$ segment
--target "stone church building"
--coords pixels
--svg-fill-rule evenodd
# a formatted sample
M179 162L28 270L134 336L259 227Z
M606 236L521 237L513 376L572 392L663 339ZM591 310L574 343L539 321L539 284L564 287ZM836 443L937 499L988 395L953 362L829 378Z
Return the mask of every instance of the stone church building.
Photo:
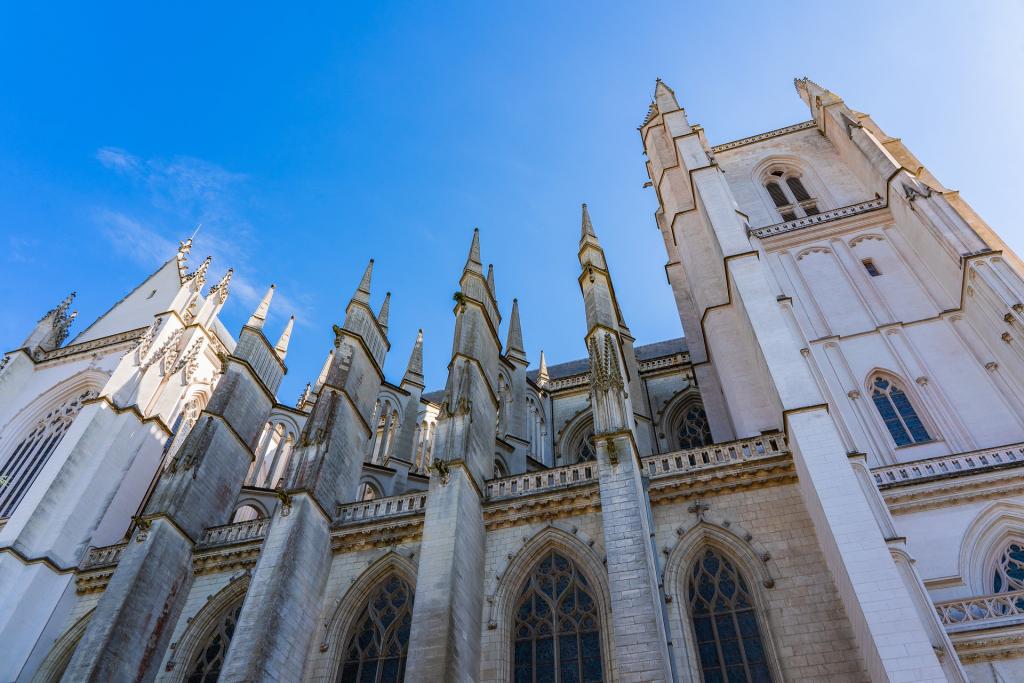
M191 242L69 343L71 296L46 314L0 364L0 681L180 682L303 681L359 682L834 681L1022 681L1024 671L1024 264L953 190L946 189L901 143L833 93L803 78L794 83L810 120L714 146L661 81L639 131L667 256L665 271L686 338L636 345L614 290L615 253L605 253L585 205L581 219L578 281L587 323L578 360L555 365L526 357L517 301L500 301L474 232L454 303L452 354L444 389L425 391L422 344L450 342L419 337L401 379L382 373L392 336L412 339L415 331L388 328L389 299L371 294L372 261L356 287L322 366L296 403L278 398L291 333L265 327L273 287L241 330L228 331L218 319L232 276L208 282L209 261L189 263Z

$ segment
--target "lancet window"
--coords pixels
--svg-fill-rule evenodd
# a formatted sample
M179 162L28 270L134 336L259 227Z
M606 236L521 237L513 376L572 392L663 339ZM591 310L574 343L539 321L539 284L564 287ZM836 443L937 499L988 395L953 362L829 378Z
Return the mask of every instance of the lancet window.
M354 624L353 630L348 639L343 661L337 679L338 683L400 683L404 679L412 617L413 593L408 583L396 575L391 575L378 585Z
M713 549L707 548L698 557L689 572L687 592L695 640L702 676L705 683L735 682L748 683L770 683L772 679L754 603L746 581L732 563Z
M998 593L1024 590L1024 541L1016 540L1008 544L998 559L995 567L993 581L993 592Z
M185 679L186 683L215 683L219 678L242 607L241 600L237 605L225 611L224 615L206 637L204 645L195 656L190 666L188 675Z
M712 443L712 439L707 417L704 407L698 403L690 405L684 408L674 424L674 430L677 448L684 449L701 448Z
M930 441L931 437L907 395L893 380L883 376L875 376L871 383L871 397L885 425L897 446L905 446Z
M600 640L601 624L592 589L586 578L572 561L555 551L549 551L537 564L519 594L514 618L513 669L515 683L594 683L604 680Z
M32 425L27 434L18 440L0 468L0 518L10 517L19 504L80 411L83 403L98 394L90 390L82 393L61 403Z
M800 217L811 216L819 213L817 200L811 197L799 175L791 171L779 170L772 170L769 175L764 185L783 221L795 220Z
M180 410L172 425L172 433L168 438L165 444L165 456L169 458L174 454L184 441L188 434L196 423L202 410L203 406L198 396L193 396Z
M286 479L291 458L296 440L294 430L287 423L271 421L267 423L257 451L257 457L251 467L246 481L247 485L266 488L274 488Z

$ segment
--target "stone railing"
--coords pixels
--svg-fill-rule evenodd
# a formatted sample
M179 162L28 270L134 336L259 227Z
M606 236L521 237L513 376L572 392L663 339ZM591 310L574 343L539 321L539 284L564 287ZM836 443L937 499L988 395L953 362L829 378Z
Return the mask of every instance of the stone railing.
M122 542L117 544L101 547L90 547L85 558L80 565L80 570L87 570L116 565L129 542Z
M806 227L844 218L883 208L887 205L884 199L878 198L856 204L822 212L818 214L758 228L749 229L750 233L759 238L769 237Z
M587 385L590 378L589 372L575 375L552 380L549 380L545 388L551 391Z
M232 544L263 538L266 534L270 522L270 518L260 518L231 524L207 528L196 546L206 548Z
M596 482L598 477L596 462L586 462L555 468L519 475L490 480L486 484L486 497L492 500L531 494L592 481Z
M643 465L649 477L655 478L683 472L726 465L766 457L772 457L788 453L788 448L783 434L772 434L708 446L701 448L683 450L665 454L643 457Z
M712 152L716 154L731 149L782 135L793 132L815 127L816 124L814 120L810 120L804 122L732 141L711 147Z
M952 474L1016 463L1024 463L1024 444L1016 444L1008 446L928 459L873 469L872 473L878 486L883 487Z
M341 505L337 507L335 522L339 524L351 523L398 515L422 512L425 507L427 498L427 493L421 491L413 493Z
M641 372L649 372L655 370L671 367L684 363L687 359L687 354L679 354L662 357L639 362L639 368Z
M934 604L943 625L950 631L967 630L973 628L987 628L1007 624L1024 622L1024 591L1016 591L959 600L948 601Z

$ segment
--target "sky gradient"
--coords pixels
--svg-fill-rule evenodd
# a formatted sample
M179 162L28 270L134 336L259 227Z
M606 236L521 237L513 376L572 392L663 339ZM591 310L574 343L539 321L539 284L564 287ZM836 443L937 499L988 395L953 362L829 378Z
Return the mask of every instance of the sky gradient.
M960 192L1015 250L1024 249L1024 230L1012 204L1021 192L1024 3L783 3L567 3L324 3L299 9L279 3L74 5L10 3L0 22L0 348L16 348L39 317L72 289L78 290L76 334L170 256L200 222L192 263L211 253L213 279L230 266L237 272L223 320L236 333L270 282L278 284L267 330L273 341L291 312L298 316L280 400L291 404L319 368L368 257L376 258L373 305L392 291L388 379L399 381L418 328L424 328L427 388L443 387L453 330L452 302L474 225L480 228L484 264L494 262L504 336L513 296L519 298L527 353L534 365L542 347L551 364L583 356L585 323L578 285L579 204L586 201L604 246L624 314L640 344L682 334L664 273L665 252L654 223L655 194L648 188L638 132L658 75L674 88L691 121L702 124L712 145L809 119L791 83L794 76L810 76L903 140L944 184Z

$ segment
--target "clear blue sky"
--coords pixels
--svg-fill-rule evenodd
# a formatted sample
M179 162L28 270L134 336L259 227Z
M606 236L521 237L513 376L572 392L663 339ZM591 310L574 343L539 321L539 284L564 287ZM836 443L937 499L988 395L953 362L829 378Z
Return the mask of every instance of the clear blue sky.
M0 28L0 347L16 348L38 317L74 288L82 323L87 323L140 281L202 221L193 256L213 254L215 275L234 265L238 277L223 318L236 331L268 282L280 291L267 329L275 336L291 311L299 316L281 399L289 403L316 373L367 258L376 257L374 304L393 291L389 379L399 380L418 327L424 327L429 387L443 386L452 337L452 299L474 225L481 228L484 261L495 263L498 295L506 320L514 296L520 299L527 350L534 364L542 347L552 363L583 356L584 318L576 280L579 203L586 200L606 250L625 316L641 344L681 334L663 271L665 256L652 216L656 203L646 179L637 127L646 111L656 75L673 86L691 121L703 124L713 144L809 119L791 84L794 76L808 75L903 139L948 187L957 188L1016 249L1024 248L1024 230L1012 206L1021 196L1024 6L1020 2L692 3L327 3L299 8L299 3L74 3L8 3Z

